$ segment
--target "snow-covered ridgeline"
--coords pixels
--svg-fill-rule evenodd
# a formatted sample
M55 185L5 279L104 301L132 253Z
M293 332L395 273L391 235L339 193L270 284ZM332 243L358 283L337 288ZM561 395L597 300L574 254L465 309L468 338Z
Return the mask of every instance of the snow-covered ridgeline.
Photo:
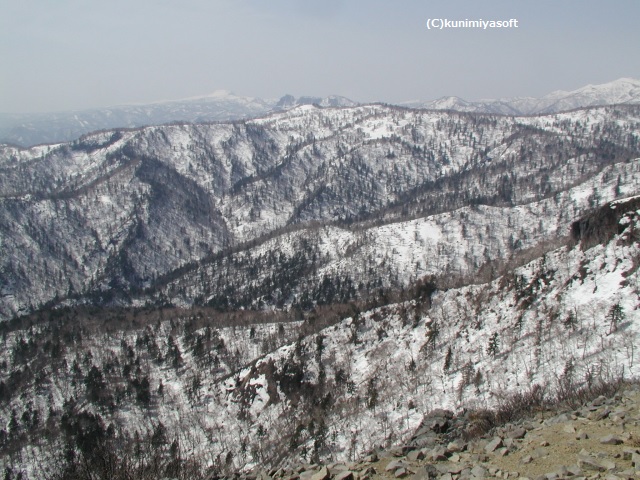
M566 91L558 90L540 98L528 97L522 97L468 101L455 96L443 97L436 100L423 102L417 101L403 103L404 105L416 108L421 108L443 110L447 109L459 111L482 113L493 113L507 115L524 115L552 113L599 105L622 104L635 104L640 103L640 81L632 78L621 78L614 81L597 85L588 85L572 91Z
M463 203L528 204L585 182L608 164L638 156L639 115L635 107L607 107L534 118L514 118L438 112L421 112L379 105L332 109L304 106L257 120L238 123L207 125L171 125L134 130L95 133L70 144L21 151L5 149L0 164L0 210L2 317L8 318L49 302L81 295L105 303L113 291L125 291L123 301L133 291L152 286L157 278L235 245L275 234L279 228L384 216L387 222L458 209ZM618 194L633 194L633 175L622 176L616 187ZM485 261L476 250L464 261L472 268ZM430 271L418 257L416 271L415 277ZM502 242L495 254L504 254L507 243ZM465 265L457 265L458 272L465 273ZM461 256L454 247L449 253ZM594 196L593 206L602 200Z

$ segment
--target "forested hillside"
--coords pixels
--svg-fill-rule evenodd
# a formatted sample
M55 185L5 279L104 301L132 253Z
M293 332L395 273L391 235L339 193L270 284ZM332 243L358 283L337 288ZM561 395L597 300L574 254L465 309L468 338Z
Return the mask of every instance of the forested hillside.
M415 110L379 105L329 109L306 105L259 119L221 124L173 125L97 132L70 143L29 148L0 147L0 308L3 349L0 358L0 435L2 466L31 478L79 478L83 467L107 478L120 478L110 468L138 468L138 477L199 478L307 462L357 460L378 446L388 447L409 440L426 415L435 409L474 410L492 407L511 394L541 388L547 393L638 375L638 223L640 184L640 106L608 106L541 116L519 117Z

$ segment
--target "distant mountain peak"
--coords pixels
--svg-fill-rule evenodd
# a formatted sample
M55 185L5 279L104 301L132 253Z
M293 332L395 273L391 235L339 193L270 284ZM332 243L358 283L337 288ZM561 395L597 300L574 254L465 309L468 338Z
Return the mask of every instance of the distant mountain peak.
M236 94L229 90L223 89L218 89L208 94L190 97L185 98L176 101L189 101L211 99L222 99L235 98L233 99L242 98L246 97L240 97L236 95ZM159 103L164 103L163 101Z
M297 98L292 95L288 94L280 98L280 100L276 103L275 108L277 110L287 110L302 105L317 105L323 107L348 107L355 106L359 103L342 96L334 95L324 97L302 96Z
M553 113L586 107L616 104L640 104L640 80L625 77L603 84L590 84L572 91L556 90L540 98L528 97L515 97L495 99L484 99L473 101L468 101L458 97L449 96L426 102L406 102L401 104L409 107L442 110L453 110L469 112L505 114L510 115L524 115Z

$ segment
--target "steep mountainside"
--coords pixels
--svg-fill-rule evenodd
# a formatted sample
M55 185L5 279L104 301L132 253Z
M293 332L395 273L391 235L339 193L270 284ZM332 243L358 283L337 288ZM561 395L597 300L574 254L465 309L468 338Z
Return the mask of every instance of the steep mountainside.
M566 244L489 281L448 289L421 289L406 300L360 311L355 303L345 319L322 329L322 311L307 313L302 322L283 317L270 324L243 316L228 317L206 310L187 312L164 310L93 312L75 308L34 315L3 327L1 413L7 424L0 437L6 452L2 463L37 479L72 462L75 454L97 469L108 447L132 441L143 452L152 447L169 472L179 457L211 467L209 473L223 474L257 465L261 468L304 462L356 460L375 447L392 445L409 439L427 413L441 407L455 410L491 407L511 393L539 388L551 396L555 391L640 373L635 349L640 331L638 313L640 200L633 198L608 204L567 226L572 233Z
M547 116L513 118L445 112L426 112L382 106L323 108L307 105L257 120L224 124L174 125L110 131L88 135L72 143L23 149L0 147L0 292L0 316L5 319L47 304L86 302L94 304L207 304L224 308L229 301L232 307L310 305L361 297L373 287L401 287L429 273L468 275L482 265L566 236L567 222L591 208L616 197L638 193L637 160L639 156L640 106L603 107Z

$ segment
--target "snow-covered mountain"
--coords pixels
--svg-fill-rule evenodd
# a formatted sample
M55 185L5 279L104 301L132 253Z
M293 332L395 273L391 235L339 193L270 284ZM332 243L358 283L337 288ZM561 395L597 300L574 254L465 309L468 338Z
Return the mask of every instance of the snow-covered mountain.
M284 95L276 104L276 109L281 110L287 110L302 105L317 105L323 107L352 107L357 105L357 103L345 97L339 96L317 97L304 96L297 98L291 95Z
M539 388L546 393L640 374L635 348L640 335L638 312L640 203L636 197L608 204L571 224L572 237L560 246L490 280L448 289L425 288L410 294L410 299L358 310L354 304L344 318L322 329L322 318L332 314L322 309L306 314L302 322L283 316L270 323L248 313L225 316L213 310L202 309L189 312L144 310L133 313L117 310L94 313L80 308L34 316L5 330L0 411L7 424L1 439L13 452L2 456L2 466L27 473L30 478L44 478L74 462L69 450L90 464L109 452L112 445L133 442L132 450L123 458L149 458L149 446L169 467L179 449L182 459L209 469L208 475L306 462L354 461L375 448L406 442L428 412L438 408L475 410L491 407L515 392L527 392Z
M351 297L373 285L400 287L433 270L424 261L434 252L441 252L439 268L463 273L549 238L564 235L557 225L617 195L636 193L635 158L640 157L637 138L640 124L639 106L606 107L548 116L520 118L411 110L380 105L333 109L306 105L260 119L227 124L171 125L95 133L72 143L23 149L4 147L0 151L0 227L2 235L0 316L7 318L54 301L86 301L102 303L164 302L163 291L180 303L230 301L236 307L309 304L324 296L319 285L330 272L340 277L345 290L334 295ZM432 217L431 228L442 232L433 238L412 223L401 224L422 239L421 248L407 265L374 247L387 241L375 237L398 234L398 229L375 230L377 225L448 213L467 207L471 219L479 205L512 207L528 205L552 197L558 205L524 219L513 213L507 222L520 230L498 235L473 228L463 219L449 243L473 237L468 251L437 246L437 238L446 238L446 217ZM330 266L331 250L351 252L350 257L337 260L361 262L346 270ZM210 279L195 292L183 294L193 274ZM277 248L260 257L260 245L275 238ZM583 196L565 197L562 193L581 186L588 190ZM322 245L323 228L335 229L327 236L333 244ZM600 186L591 183L603 172L607 173ZM286 287L275 281L280 273L288 280ZM318 298L306 298L302 291L317 292ZM210 265L215 274L210 278L204 265ZM228 267L235 273L219 277Z
M303 104L318 104L322 106L353 106L357 103L340 96L318 97L303 97L297 98L287 95L278 100L238 96L229 91L219 90L209 95L179 100L140 105L127 105L78 111L31 114L16 114L0 113L0 143L7 143L26 147L40 144L72 141L87 133L100 130L118 128L133 128L148 125L157 125L175 122L208 122L237 120L261 116L271 111L285 110Z
M441 110L450 110L511 115L524 115L552 113L593 106L620 104L640 104L640 80L628 78L622 78L608 83L596 85L588 85L573 91L556 91L539 98L528 97L506 98L495 100L466 101L458 97L444 97L436 100L423 102L419 101L401 103L402 105L414 108L421 108Z
M0 143L7 143L25 147L41 144L73 141L83 135L94 131L117 128L132 128L176 122L213 122L246 119L262 116L268 113L291 109L299 106L316 104L322 107L352 107L358 104L348 98L334 95L326 97L303 96L297 98L288 94L278 99L264 99L239 96L223 89L206 96L141 105L128 105L79 111L33 114L18 114L0 113ZM540 98L527 97L492 100L469 101L453 96L444 97L433 101L411 101L398 104L405 107L509 115L522 115L552 113L585 107L618 104L640 104L640 81L628 78L623 78L606 84L590 85L571 92L557 91Z
M93 463L109 448L131 448L166 463L162 475L175 476L169 466L199 462L216 474L289 462L355 459L376 446L407 440L429 410L490 407L506 395L542 384L549 389L639 374L633 351L637 340L640 166L640 105L618 105L523 117L365 105L335 108L304 104L255 119L225 123L180 124L109 130L86 135L73 142L25 148L0 146L0 309L3 349L0 358L0 441L2 465L40 479L80 458Z

